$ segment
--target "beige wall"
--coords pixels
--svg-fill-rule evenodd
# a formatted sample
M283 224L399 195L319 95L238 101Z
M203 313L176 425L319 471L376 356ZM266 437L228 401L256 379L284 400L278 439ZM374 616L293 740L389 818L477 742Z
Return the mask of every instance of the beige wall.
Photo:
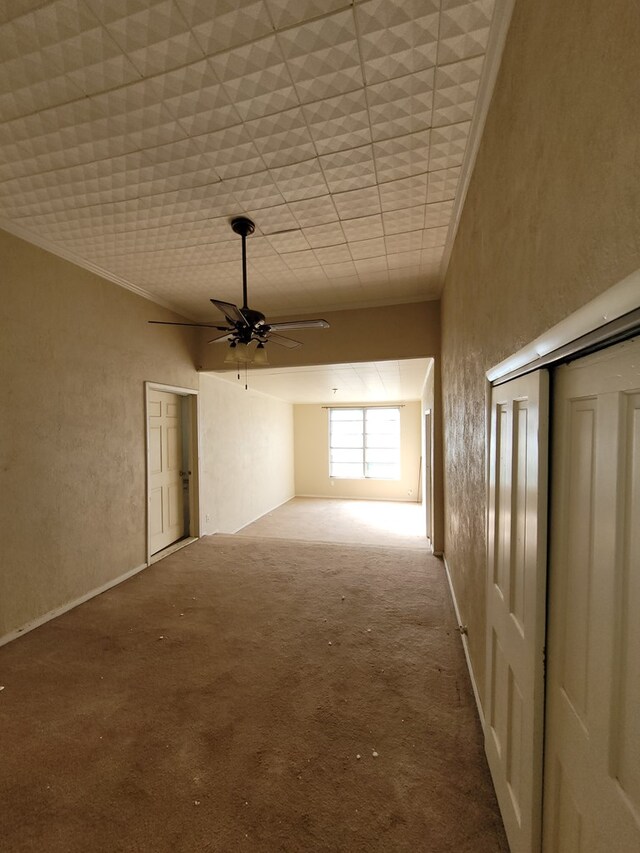
M202 533L231 533L294 496L293 425L293 408L290 404L251 390L245 391L243 384L235 384L203 373L200 378L201 470L201 505Z
M290 349L268 344L268 356L272 367L373 361L431 356L440 356L440 302L422 302L376 308L328 312L318 312L312 316L325 318L332 326L328 330L297 330L288 336L302 342L303 346L296 349ZM227 348L223 345L210 345L205 342L213 336L208 329L201 336L200 363L204 369L223 369Z
M149 380L198 389L198 377L194 369L193 331L147 326L148 317L173 318L169 312L99 277L0 230L1 299L0 382L3 403L0 427L0 534L2 539L0 567L0 637L77 598L146 562L144 380Z
M365 479L360 480L330 479L329 473L328 410L320 405L294 405L295 455L295 495L309 496L413 501L417 500L418 479L421 453L421 428L420 401L410 401L401 408L401 477L398 481ZM366 405L357 402L352 405Z
M517 0L500 73L446 280L442 306L446 513L445 550L464 621L468 624L470 653L480 692L484 691L485 617L485 371L640 266L640 53L637 42L640 25L640 7L635 0L564 0Z

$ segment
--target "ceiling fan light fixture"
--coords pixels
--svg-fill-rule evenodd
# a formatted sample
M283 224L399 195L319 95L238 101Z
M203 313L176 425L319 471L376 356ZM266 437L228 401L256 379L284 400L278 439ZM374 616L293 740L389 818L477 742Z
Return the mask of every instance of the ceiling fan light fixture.
M264 366L268 366L269 364L267 353L264 343L259 342L255 351L253 361L253 365Z
M235 364L237 360L237 357L235 352L236 348L236 342L231 342L224 361L225 364Z

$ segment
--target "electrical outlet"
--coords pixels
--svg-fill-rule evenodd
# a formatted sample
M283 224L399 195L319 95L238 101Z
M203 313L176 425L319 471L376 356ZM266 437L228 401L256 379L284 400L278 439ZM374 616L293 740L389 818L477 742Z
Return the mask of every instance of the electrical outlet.
M208 523L209 523L210 519L210 517L207 513L205 516L205 522Z

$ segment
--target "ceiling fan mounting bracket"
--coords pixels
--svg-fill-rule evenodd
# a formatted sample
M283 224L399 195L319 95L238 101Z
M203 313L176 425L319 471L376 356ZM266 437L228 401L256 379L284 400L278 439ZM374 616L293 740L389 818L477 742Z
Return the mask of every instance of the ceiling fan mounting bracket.
M251 235L255 230L255 223L250 218L242 216L231 219L231 227L233 231L243 237Z

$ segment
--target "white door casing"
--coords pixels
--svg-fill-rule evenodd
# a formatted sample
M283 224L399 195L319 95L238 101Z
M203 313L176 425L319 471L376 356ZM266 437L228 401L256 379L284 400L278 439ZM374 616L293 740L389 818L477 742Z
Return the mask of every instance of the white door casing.
M550 578L545 776L544 853L637 853L640 849L640 594L640 338L573 362L557 370L554 400L553 488L551 501Z
M149 525L149 551L154 554L185 536L183 477L182 479L183 433L181 412L182 404L180 395L149 388L147 401L149 494L148 499Z
M542 821L542 765L544 710L544 652L545 630L547 478L548 452L548 372L540 370L492 388L489 466L488 560L487 593L487 665L485 699L485 749L512 853L539 853Z

